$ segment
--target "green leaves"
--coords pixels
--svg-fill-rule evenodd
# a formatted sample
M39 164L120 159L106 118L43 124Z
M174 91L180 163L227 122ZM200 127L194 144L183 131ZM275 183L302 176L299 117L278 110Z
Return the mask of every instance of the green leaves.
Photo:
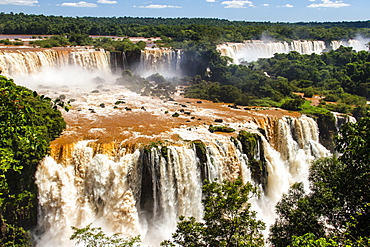
M75 240L77 245L82 244L86 247L103 247L107 246L112 247L128 247L139 246L140 240L140 236L129 238L120 238L118 233L114 234L110 237L103 232L101 227L91 227L91 223L89 225L83 228L72 227L74 232L70 238L70 240Z
M0 242L5 243L6 246L26 246L29 239L27 231L36 225L37 215L37 206L36 187L34 183L34 175L39 161L47 155L49 150L49 142L53 140L59 135L66 125L59 111L52 108L50 103L50 99L40 96L35 92L14 84L14 82L0 75L0 222L5 229L0 236Z
M316 239L314 234L310 233L305 234L305 235L297 237L298 236L293 236L293 240L292 245L287 246L290 247L303 247L301 246L310 247L333 247L340 246L335 241L331 239L327 239L323 238Z
M265 227L263 222L255 219L256 213L250 210L249 198L258 194L256 187L249 183L245 184L238 178L235 182L225 181L221 184L214 182L205 181L203 188L204 197L203 201L204 211L203 221L199 222L193 217L186 218L181 216L176 231L173 235L173 241L167 240L160 245L165 246L175 246L175 244L182 246L247 246L264 246L264 240L261 232Z

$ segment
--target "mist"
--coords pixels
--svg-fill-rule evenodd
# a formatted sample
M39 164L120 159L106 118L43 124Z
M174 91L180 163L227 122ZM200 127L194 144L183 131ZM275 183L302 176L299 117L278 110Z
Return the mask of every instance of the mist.
M24 75L12 75L12 77L17 84L21 85L36 91L41 88L46 88L79 87L88 89L95 88L97 85L97 83L93 81L98 81L97 78L100 78L100 81L109 84L114 83L116 78L119 76L113 74L109 71L98 71L96 70L90 71L77 66L68 65L61 68L56 68L50 67L42 68L41 71L35 73Z

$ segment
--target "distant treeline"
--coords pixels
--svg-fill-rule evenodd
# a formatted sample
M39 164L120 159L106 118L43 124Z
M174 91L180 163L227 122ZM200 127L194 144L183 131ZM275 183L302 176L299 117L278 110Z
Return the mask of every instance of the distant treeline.
M232 42L239 42L248 39L262 39L266 37L272 38L278 40L287 40L298 39L331 41L332 40L355 38L358 34L366 37L370 37L370 21L338 22L311 22L287 23L232 21L223 19L201 18L148 18L126 17L69 17L57 16L29 15L21 13L0 13L0 34L21 34L44 35L84 34L91 35L110 35L126 37L134 36L139 37L167 37L177 42L192 41L204 41L219 43L227 41Z

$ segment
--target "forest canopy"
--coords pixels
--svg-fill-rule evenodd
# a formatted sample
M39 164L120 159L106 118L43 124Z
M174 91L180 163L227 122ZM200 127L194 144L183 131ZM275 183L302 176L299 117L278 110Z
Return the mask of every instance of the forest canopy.
M91 35L109 35L125 37L156 37L171 38L174 42L195 41L205 40L204 41L220 43L228 41L231 42L239 42L249 39L262 39L266 36L276 40L291 40L295 39L316 40L322 40L327 41L354 38L359 35L366 37L370 37L370 21L338 22L310 22L286 23L231 21L223 19L209 18L159 18L119 17L65 17L61 16L29 15L22 13L13 13L7 14L2 12L0 15L0 34L17 34L50 35L82 34Z

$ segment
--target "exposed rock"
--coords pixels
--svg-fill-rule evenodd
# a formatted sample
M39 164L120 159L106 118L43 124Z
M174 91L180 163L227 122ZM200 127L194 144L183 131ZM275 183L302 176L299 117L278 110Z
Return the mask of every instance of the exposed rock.
M115 102L115 105L124 104L126 102L119 100Z
M249 161L248 164L251 171L253 180L262 185L263 188L266 189L267 183L268 175L264 153L261 137L255 133L251 133L243 130L238 133L237 139L241 142L243 152L247 155Z
M201 178L203 182L205 179L209 179L209 173L207 163L207 149L205 144L200 140L196 140L192 142L195 148L196 154L199 160L201 173Z
M319 139L320 143L332 152L333 152L335 148L334 141L334 137L337 133L337 131L334 114L330 113L326 113L328 114L317 114L316 117L316 121L318 125L319 131L320 132Z
M67 97L63 94L58 97L60 100L65 100L66 98Z
M98 76L92 79L93 84L94 83L97 84L104 84L105 83L105 79L102 78Z
M230 127L222 126L212 126L212 124L209 128L209 130L211 133L218 132L231 133L235 131L236 130Z

